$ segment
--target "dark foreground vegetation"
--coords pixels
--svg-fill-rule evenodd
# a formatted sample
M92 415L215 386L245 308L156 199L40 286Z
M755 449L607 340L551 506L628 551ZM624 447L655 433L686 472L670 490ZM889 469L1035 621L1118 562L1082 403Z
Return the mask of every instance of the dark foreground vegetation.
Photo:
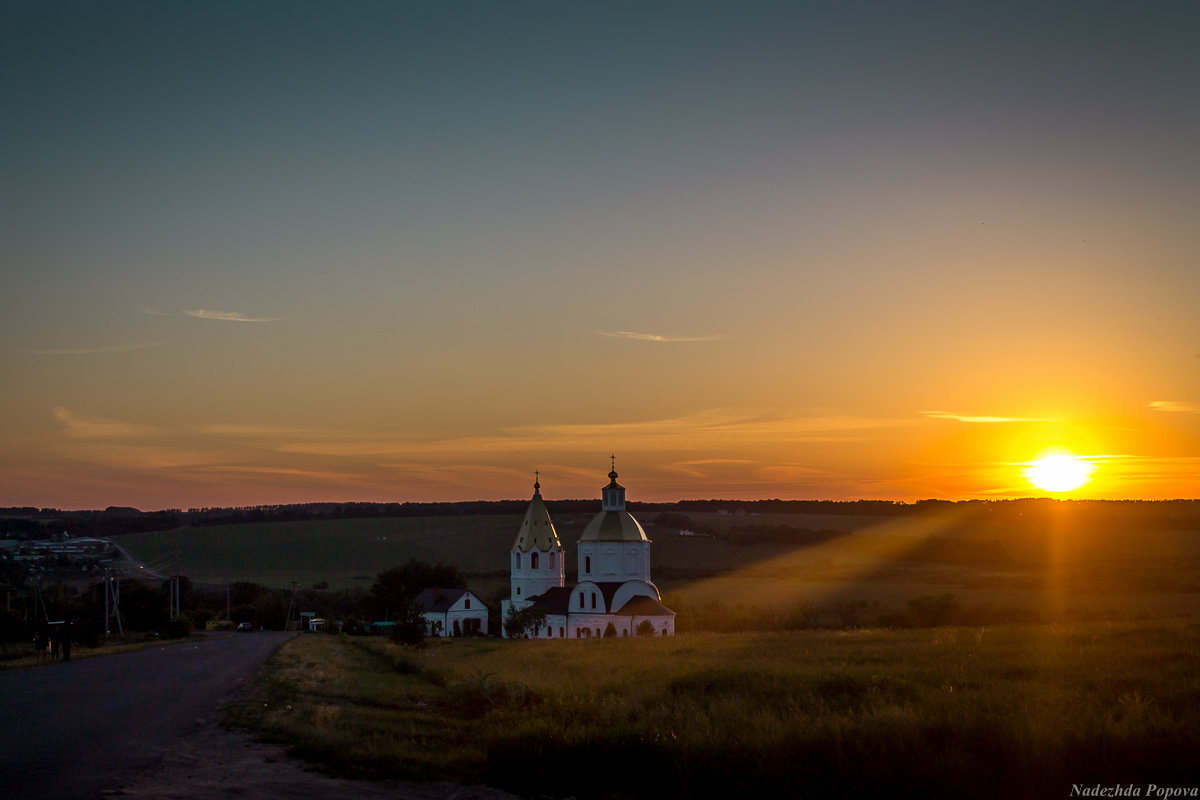
M206 629L228 630L246 622L252 629L284 630L297 625L303 611L330 621L330 628L353 634L365 632L367 621L394 621L393 634L399 641L417 642L424 638L423 609L414 600L424 587L464 587L464 579L455 567L441 564L431 565L414 559L378 574L369 589L331 590L326 586L274 588L244 581L220 586L195 585L185 577L178 578L177 613L172 613L170 580L121 580L116 591L110 586L106 603L104 581L80 583L37 579L21 581L17 574L7 590L8 607L0 611L0 661L28 661L31 643L57 642L60 654L65 639L71 645L92 649L121 640L178 639Z
M259 699L237 709L235 722L292 746L297 754L336 773L371 778L454 779L497 786L528 796L698 798L759 797L1068 797L1078 787L1140 786L1200 787L1200 624L1190 620L1129 623L715 635L589 641L437 640L415 649L380 639L307 635L290 642L274 656Z

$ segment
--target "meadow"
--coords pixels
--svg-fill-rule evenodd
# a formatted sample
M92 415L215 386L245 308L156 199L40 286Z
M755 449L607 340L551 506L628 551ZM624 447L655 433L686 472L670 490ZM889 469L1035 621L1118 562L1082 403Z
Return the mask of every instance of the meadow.
M851 627L897 620L914 598L951 593L961 605L955 621L973 623L1139 619L1200 613L1200 521L1166 504L1102 504L1019 501L995 504L946 504L897 516L846 514L761 514L738 516L705 511L686 514L686 525L705 535L681 536L677 520L652 513L638 515L652 539L652 573L669 606L678 612L677 629L686 632L824 626ZM519 515L468 515L296 521L229 525L122 535L118 541L141 561L161 572L181 573L202 585L241 581L279 587L326 585L333 589L368 588L378 573L411 559L456 565L482 599L495 605L508 592L508 552L521 519ZM573 514L554 518L566 551L568 579L575 579L574 544L591 514Z
M417 649L378 638L304 634L273 655L258 698L235 709L233 721L291 746L296 754L337 774L371 778L452 779L500 787L527 796L710 798L749 795L775 797L1068 797L1075 787L1174 787L1200 787L1200 624L1192 620L1090 623L923 629L714 634L607 640L437 640Z

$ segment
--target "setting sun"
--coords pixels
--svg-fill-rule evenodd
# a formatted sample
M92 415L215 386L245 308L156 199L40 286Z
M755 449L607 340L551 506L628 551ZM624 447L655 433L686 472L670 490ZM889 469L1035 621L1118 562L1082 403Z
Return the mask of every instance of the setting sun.
M1088 483L1096 466L1089 461L1073 454L1061 451L1051 451L1041 455L1036 459L1028 463L1024 471L1026 478L1036 487L1048 492L1068 492L1079 488Z

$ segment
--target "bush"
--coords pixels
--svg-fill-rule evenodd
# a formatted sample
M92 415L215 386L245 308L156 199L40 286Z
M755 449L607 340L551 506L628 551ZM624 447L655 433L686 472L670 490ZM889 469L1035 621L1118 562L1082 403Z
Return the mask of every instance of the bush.
M166 638L171 639L177 639L184 638L191 634L193 628L191 620L185 615L171 620L168 624Z
M519 610L514 607L510 606L504 625L505 634L509 638L526 638L531 636L536 637L545 624L546 618L545 612L535 606L528 606Z

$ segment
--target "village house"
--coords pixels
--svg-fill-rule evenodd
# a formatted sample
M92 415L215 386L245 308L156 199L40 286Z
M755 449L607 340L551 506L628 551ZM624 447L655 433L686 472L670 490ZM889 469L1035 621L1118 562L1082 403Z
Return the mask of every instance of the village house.
M426 635L442 637L488 635L488 611L486 605L468 589L428 588L418 594L416 602L424 608L423 614L426 624Z

